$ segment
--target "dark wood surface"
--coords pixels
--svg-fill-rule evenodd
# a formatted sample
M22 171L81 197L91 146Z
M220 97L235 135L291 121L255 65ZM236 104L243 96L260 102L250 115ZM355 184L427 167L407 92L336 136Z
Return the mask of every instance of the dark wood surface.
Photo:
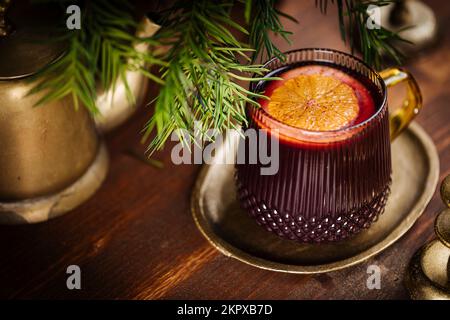
M144 148L140 143L140 131L152 109L142 108L129 122L106 137L111 157L110 172L102 188L87 202L69 214L43 224L22 226L0 226L0 298L29 298L184 299L314 299L318 298L377 299L408 298L403 285L403 275L410 257L420 246L433 237L432 223L436 214L443 206L437 191L423 215L409 232L387 250L362 264L341 271L318 275L299 275L275 273L254 268L222 255L209 245L194 225L189 208L190 195L200 166L174 166L170 160L170 145L154 157L164 161L165 169L158 169L129 154L143 152ZM417 120L433 138L440 156L441 178L450 173L450 33L446 32L450 24L450 6L441 1L428 1L443 24L444 37L437 47L406 63L406 67L414 74L423 91L425 106ZM294 15L300 22L299 26L287 22L287 27L295 32L292 47L280 42L282 49L317 46L346 50L338 35L337 18L332 9L326 17L320 15L313 1L289 1L282 2L282 10ZM82 290L67 290L66 285L66 267L72 264L80 265L82 272ZM366 289L367 267L370 263L380 265L382 272L381 290Z

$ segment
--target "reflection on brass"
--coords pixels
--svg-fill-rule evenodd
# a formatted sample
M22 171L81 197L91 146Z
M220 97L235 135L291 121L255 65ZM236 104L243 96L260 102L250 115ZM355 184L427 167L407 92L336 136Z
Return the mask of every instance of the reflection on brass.
M437 238L420 249L413 257L411 261L404 281L412 299L441 299L450 300L450 209L444 209L437 217L435 221L435 231ZM450 200L450 176L447 176L441 186L441 191L442 199L447 206Z
M96 192L103 182L107 174L109 161L107 150L105 145L101 144L94 160L85 172L72 184L54 194L15 202L0 202L0 224L27 224L45 221L63 214L73 209L91 197Z
M450 248L450 210L445 210L439 214L436 219L435 224L435 231L436 235L441 242L445 245Z
M24 78L23 80L0 81L0 144L1 148L0 157L0 201L14 201L37 197L54 193L71 184L84 173L93 160L97 152L98 142L96 131L93 122L85 109L75 110L70 97L38 107L34 107L41 94L26 96L32 85Z
M191 209L196 225L209 242L222 253L248 264L264 269L282 272L307 274L327 272L344 268L362 262L385 249L401 237L414 223L420 217L431 198L437 185L439 174L439 162L437 152L432 141L420 127L413 122L392 144L392 161L393 165L392 190L386 206L385 213L367 230L348 240L331 244L309 245L282 239L258 226L240 207L235 195L234 166L215 163L204 166L198 178L191 200ZM227 155L223 148L215 152L219 157ZM236 148L236 144L230 144Z

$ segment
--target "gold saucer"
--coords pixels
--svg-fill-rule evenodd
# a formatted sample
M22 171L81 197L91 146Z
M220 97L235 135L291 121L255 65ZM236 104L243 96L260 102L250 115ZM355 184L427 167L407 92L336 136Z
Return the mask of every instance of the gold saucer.
M392 146L393 173L391 194L388 200L384 214L367 230L348 240L332 244L309 245L282 239L264 230L241 209L236 197L234 178L234 165L214 162L203 167L198 178L191 200L191 209L196 225L209 242L223 254L259 268L281 272L305 274L329 272L351 266L361 262L386 249L410 229L423 212L433 195L439 178L439 162L437 152L431 139L418 124L412 123L409 128L396 139ZM229 146L234 144L223 144ZM221 150L215 153L220 154Z

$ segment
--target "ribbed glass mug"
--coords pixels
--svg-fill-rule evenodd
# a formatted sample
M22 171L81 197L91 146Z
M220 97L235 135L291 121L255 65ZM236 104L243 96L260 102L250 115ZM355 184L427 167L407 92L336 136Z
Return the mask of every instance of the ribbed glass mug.
M255 164L244 163L236 165L236 179L239 199L242 205L257 222L268 230L282 237L306 243L329 242L342 240L356 234L371 225L383 211L390 191L391 177L391 143L408 125L422 107L421 93L415 80L406 70L391 68L378 73L354 56L333 50L312 48L287 52L285 62L275 58L267 62L264 66L271 71L280 70L303 65L324 65L336 68L361 80L374 94L376 111L370 118L356 125L332 131L310 131L290 126L271 117L263 108L247 107L249 122L248 128L265 130L270 138L279 140L279 171L273 175L262 175L260 170L263 165L259 161ZM406 83L407 93L403 105L390 114L387 109L387 88L402 82ZM254 93L263 91L264 81L253 84L251 89Z

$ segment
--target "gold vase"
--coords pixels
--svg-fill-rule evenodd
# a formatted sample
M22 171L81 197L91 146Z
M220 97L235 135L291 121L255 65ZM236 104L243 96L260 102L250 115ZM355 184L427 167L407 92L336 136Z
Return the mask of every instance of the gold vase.
M36 21L33 17L41 17L51 13L25 10L19 5L11 8L10 25L6 19L4 13L9 2L0 0L0 161L0 223L31 223L43 221L71 210L91 196L101 184L107 172L108 160L105 148L99 141L94 121L84 108L75 109L71 98L66 98L40 106L35 106L42 94L28 94L33 85L31 78L36 72L60 57L63 49L60 44L50 43L41 39L42 34L35 32L42 21L51 21L51 19Z

